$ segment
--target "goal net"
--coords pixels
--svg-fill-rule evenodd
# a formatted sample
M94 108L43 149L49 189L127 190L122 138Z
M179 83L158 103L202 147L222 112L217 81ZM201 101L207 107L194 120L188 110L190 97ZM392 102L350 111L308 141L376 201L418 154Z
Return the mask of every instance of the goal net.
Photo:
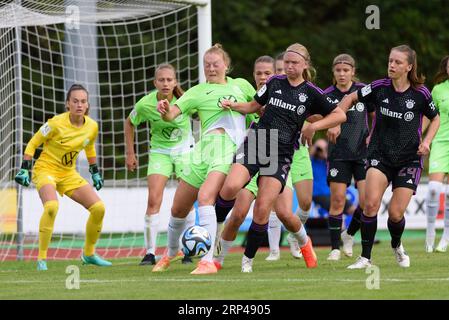
M110 258L142 255L144 248L143 225L147 202L146 170L148 161L149 127L145 125L138 126L135 138L139 167L133 174L125 169L124 121L140 98L154 89L153 78L155 67L162 63L172 63L177 70L178 79L184 90L198 83L198 49L199 35L197 1L93 0L17 0L13 1L0 1L0 131L0 261L14 259L33 259L37 257L39 221L44 208L33 185L27 188L18 186L14 181L14 176L18 172L26 144L37 130L50 118L65 111L65 93L73 83L81 83L89 90L90 116L98 121L97 160L105 180L105 187L98 193L107 206L102 235L97 245L97 253ZM70 259L79 257L84 243L88 211L65 196L58 196L60 203L52 240L48 254L49 259ZM161 211L164 215L160 230L166 229L174 187L167 189ZM82 152L77 166L80 173L91 183L86 156ZM158 241L163 242L163 233Z

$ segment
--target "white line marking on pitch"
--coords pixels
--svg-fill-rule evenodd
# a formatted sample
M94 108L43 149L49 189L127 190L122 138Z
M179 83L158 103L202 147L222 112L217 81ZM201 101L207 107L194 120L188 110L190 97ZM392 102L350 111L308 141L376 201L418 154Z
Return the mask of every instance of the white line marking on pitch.
M365 282L367 279L328 279L324 278L314 279L246 279L234 279L198 278L194 279L170 278L161 279L149 278L148 282L193 282L197 283L202 282L246 282L244 283L253 282L315 282L319 281L338 282ZM142 279L80 279L80 282L89 284L114 283L142 282ZM387 278L379 280L382 282L426 282L449 281L449 278L422 278L404 279ZM0 283L9 284L20 284L43 283L48 283L48 280L9 280L5 281L0 281Z

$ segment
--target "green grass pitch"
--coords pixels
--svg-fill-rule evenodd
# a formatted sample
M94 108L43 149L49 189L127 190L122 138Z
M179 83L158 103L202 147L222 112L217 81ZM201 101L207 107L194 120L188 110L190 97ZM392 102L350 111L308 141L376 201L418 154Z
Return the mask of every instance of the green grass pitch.
M283 299L449 299L449 253L440 253L426 254L424 250L423 239L405 238L403 243L411 258L411 268L401 269L396 263L388 241L383 241L374 247L373 262L379 269L379 289L368 289L366 283L376 284L364 270L347 270L346 268L355 258L345 258L337 262L330 262L326 260L329 248L316 248L320 266L315 269L307 269L303 260L293 260L288 250L283 250L279 262L265 262L266 252L259 252L254 261L252 274L241 274L240 269L241 253L233 253L229 255L222 270L217 275L196 276L188 274L194 269L194 265L182 265L180 261L173 263L168 272L162 273L151 273L151 266L137 266L141 258L116 259L112 267L101 268L93 266L82 266L79 260L61 261L48 261L48 272L37 272L35 261L0 263L0 300L7 299L218 299ZM67 289L65 285L70 274L66 274L66 268L71 265L78 267L80 276L79 289ZM360 245L355 245L353 254L358 255L361 249Z

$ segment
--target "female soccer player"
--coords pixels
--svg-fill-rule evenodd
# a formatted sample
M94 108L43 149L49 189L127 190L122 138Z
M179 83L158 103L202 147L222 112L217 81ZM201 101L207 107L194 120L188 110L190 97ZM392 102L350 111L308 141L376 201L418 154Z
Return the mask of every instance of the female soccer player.
M343 251L346 256L352 257L353 237L360 227L360 215L364 208L365 179L366 175L365 164L367 153L367 142L369 133L368 120L368 113L374 119L374 106L360 102L351 106L347 113L347 121L340 126L328 129L327 134L329 141L327 180L330 188L330 207L328 220L332 249L327 260L335 261L340 260L340 240L343 239ZM356 70L354 58L347 54L340 54L334 58L332 67L334 84L324 91L335 103L340 102L344 96L357 90L365 85L356 81L355 74ZM347 186L351 184L353 176L359 195L359 205L353 215L350 226L341 234L342 221L346 200Z
M174 172L178 178L184 167L188 167L189 154L193 148L194 142L189 114L183 114L173 122L162 121L161 116L157 109L157 102L166 98L172 105L184 93L177 81L175 68L169 64L162 64L156 68L154 78L154 85L156 89L139 100L125 122L126 162L128 170L133 171L137 168L138 163L134 149L134 128L143 122L149 122L151 130L150 151L147 173L148 195L147 209L144 221L144 234L146 254L139 265L155 265L155 254L159 223L159 213L162 202L164 188L170 177ZM195 224L195 213L193 209L187 217L186 228Z
M302 132L302 144L307 141L310 146L315 131L335 126L347 119L344 112L331 103L330 99L326 99L321 90L308 81L309 77L308 68L310 64L310 57L306 48L299 44L293 44L287 48L284 58L284 63L286 75L272 77L257 93L252 101L248 103L242 103L227 101L222 106L243 113L253 113L265 106L264 112L257 125L249 132L248 137L236 153L235 162L219 194L222 201L232 201L243 187L258 173L258 195L254 209L253 220L248 233L248 241L242 261L242 270L246 269L251 270L252 262L268 225L269 214L277 198L284 188L290 168L294 151L294 144L299 138L299 133ZM290 229L298 240L307 266L316 268L316 256L299 218L294 230ZM318 113L325 117L302 129L302 126L307 116Z
M251 179L251 180L238 194L230 217L227 221L218 243L220 243L220 247L214 260L216 267L220 270L228 251L236 237L240 227L247 215L252 203L257 196L258 189L257 184L258 174ZM279 226L279 234L274 242L272 238L273 236L268 228L268 236L271 254L265 260L279 260L279 247L281 220L276 215L280 215L282 219L287 225L291 224L292 209L293 189L292 183L289 177L287 181L287 186L278 198L274 207L276 219ZM268 56L261 56L255 60L253 74L257 89L260 89L274 73L274 59ZM219 210L216 217L220 216L222 221L224 221L229 211L225 210ZM221 203L217 203L216 209L220 208ZM271 214L270 216L270 223L273 222ZM273 257L273 252L277 252L277 255ZM249 272L248 268L245 272Z
M76 160L80 152L84 149L89 163L89 170L92 175L93 185L99 191L104 183L96 163L95 141L98 133L98 124L88 116L89 107L87 90L82 85L74 84L68 91L66 99L66 107L68 111L52 118L46 122L28 143L24 153L24 159L20 171L14 179L20 184L26 186L30 184L32 161L36 148L43 144L43 151L34 166L34 172L32 180L36 186L44 207L44 211L39 224L39 251L37 265L37 270L43 271L47 269L47 252L51 239L55 220L58 209L58 200L56 190L61 196L66 195L86 208L90 213L86 228L86 238L82 258L83 264L93 264L99 266L111 266L110 262L103 259L95 254L95 245L100 235L105 209L104 204L85 179L75 170Z
M246 117L237 112L230 112L221 108L221 104L224 99L242 102L251 100L256 92L250 83L243 79L233 79L226 76L231 63L229 55L217 44L206 51L204 55L204 70L207 82L195 86L188 90L174 105L170 105L169 100L161 100L158 104L158 109L164 120L171 121L181 114L188 113L193 110L197 111L201 122L202 134L199 142L195 147L189 172L181 172L181 180L176 192L172 208L168 231L168 251L154 267L153 272L165 271L169 267L170 261L175 258L179 247L178 242L185 223L185 218L194 202L198 197L199 209L199 224L208 230L212 239L212 248L214 248L215 237L217 230L217 222L214 206L219 191L231 166L233 156L237 147L243 141L246 130ZM205 274L216 273L217 269L212 260L214 250L210 250L200 261L197 268L191 274Z
M442 190L444 177L449 173L449 78L449 55L441 60L438 71L434 80L435 85L432 91L432 97L435 104L440 113L441 121L440 127L432 143L429 161L429 179L427 199L426 198L427 210L426 252L433 252L434 248L435 234L435 222L439 207L439 197ZM444 231L441 239L435 251L440 252L446 252L449 241L449 191L445 190L446 195L444 221Z
M291 167L290 175L296 192L298 202L298 206L295 213L304 225L309 217L312 201L313 181L313 172L308 147L295 142L295 144L295 152L293 156L293 163ZM270 249L270 254L266 260L277 260L280 258L279 245L281 234L281 223L275 212L271 212L269 220L269 226L268 230ZM298 259L302 257L299 245L297 239L290 233L288 233L287 240L289 244L291 253L293 257ZM283 57L284 52L276 56L276 74L280 75L285 74ZM306 121L303 126L306 126L310 123ZM309 72L313 69L309 67ZM314 73L311 72L312 78Z
M351 106L359 102L375 104L376 110L376 118L368 149L368 158L366 178L365 209L361 217L362 254L357 258L356 262L347 268L352 269L362 269L371 265L371 252L377 228L377 215L383 195L390 182L392 183L393 194L388 209L388 228L390 232L393 252L400 267L410 267L410 258L406 253L401 242L401 237L405 227L404 212L419 183L422 167L422 156L429 154L431 142L439 127L439 118L438 111L435 107L430 93L424 85L424 78L417 75L417 63L416 52L407 45L401 45L391 49L388 64L388 78L378 80L344 97L339 105L344 110L348 110ZM424 115L431 121L425 138L422 138L422 121Z

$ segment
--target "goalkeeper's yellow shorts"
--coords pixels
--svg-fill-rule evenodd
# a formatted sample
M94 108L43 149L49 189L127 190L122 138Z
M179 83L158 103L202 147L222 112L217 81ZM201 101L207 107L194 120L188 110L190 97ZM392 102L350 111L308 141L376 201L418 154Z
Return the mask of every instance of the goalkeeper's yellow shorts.
M47 170L43 168L35 167L32 173L32 180L36 187L38 191L44 186L50 184L54 186L58 193L62 196L68 193L69 197L71 192L89 183L74 170L63 171L61 172L56 172L52 170Z

